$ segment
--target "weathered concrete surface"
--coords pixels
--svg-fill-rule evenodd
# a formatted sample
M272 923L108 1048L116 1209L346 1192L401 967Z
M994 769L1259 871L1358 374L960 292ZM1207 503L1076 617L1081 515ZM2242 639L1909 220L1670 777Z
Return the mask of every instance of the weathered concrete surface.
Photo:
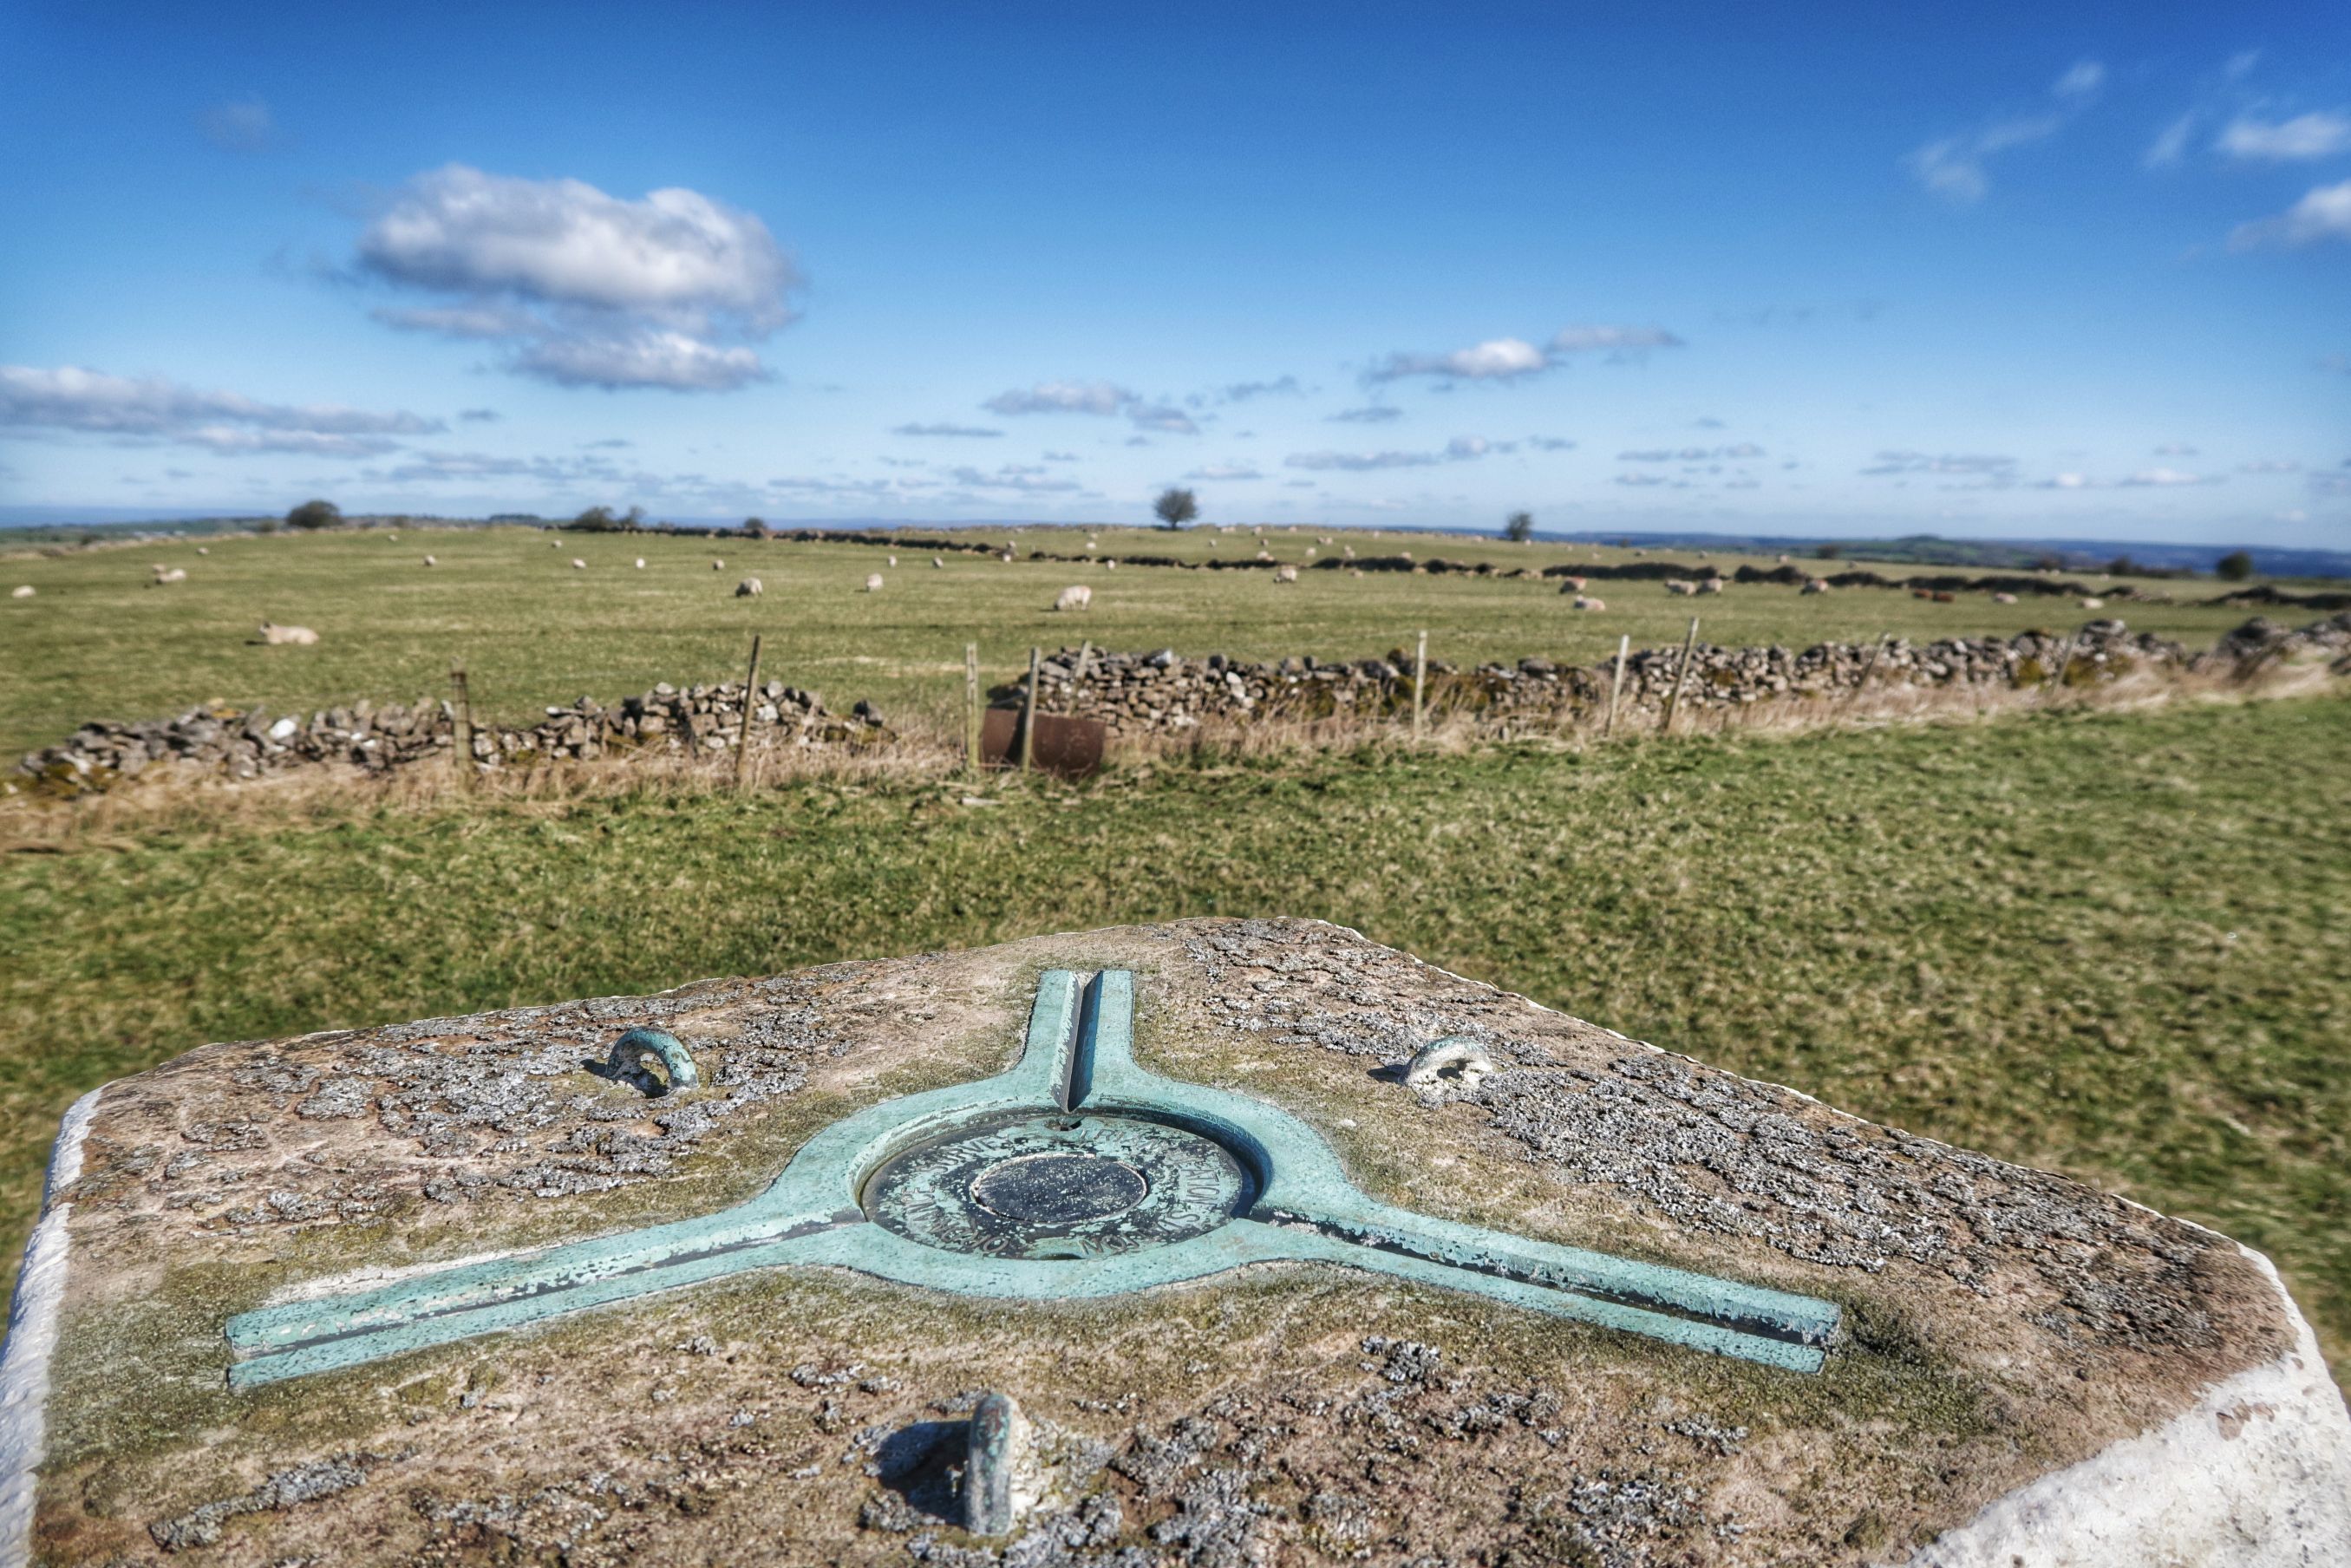
M2351 1559L2342 1505L2351 1420L2267 1267L2223 1239L2067 1182L1849 1118L1795 1093L1708 1069L1312 922L1207 922L1132 928L285 1041L213 1046L106 1089L48 1211L63 1243L29 1551L38 1561L266 1564L294 1560L1220 1564L1347 1560L1435 1563L2328 1563ZM1115 966L1138 971L1136 1055L1152 1070L1274 1102L1322 1132L1362 1187L1400 1207L1836 1301L1846 1326L1817 1376L1758 1368L1341 1267L1285 1264L1107 1301L1018 1304L933 1294L832 1269L760 1271L370 1365L234 1394L222 1324L234 1313L410 1270L708 1213L761 1189L813 1131L877 1100L998 1071L1014 1058L1040 972ZM1009 1538L967 1537L957 1484L973 1407L990 1390L1019 1400L1051 1479ZM704 1086L659 1099L592 1071L633 1026L664 1029L695 1052ZM1498 1071L1416 1092L1399 1081L1413 1052L1445 1035L1478 1041Z

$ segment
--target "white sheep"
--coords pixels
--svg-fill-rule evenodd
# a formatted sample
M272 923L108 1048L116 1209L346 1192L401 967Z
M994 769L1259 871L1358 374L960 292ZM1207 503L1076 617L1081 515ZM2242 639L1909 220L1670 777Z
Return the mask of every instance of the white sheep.
M1808 578L1800 588L1800 595L1823 594L1829 591L1829 585L1824 580L1818 578Z
M2011 605L2015 604L2019 601L2016 594L2010 592L1996 592L1991 595L1991 601L1996 604Z
M570 566L577 570L585 570L588 565L582 558L573 558L570 562Z
M1343 559L1351 560L1356 559L1356 552L1352 545L1343 546Z
M1115 559L1110 559L1103 561L1104 570L1114 570L1118 564Z
M726 566L723 559L714 559L711 564L714 571L722 571Z
M894 569L898 564L896 556L893 553L886 556L886 566Z
M258 630L265 643L269 645L313 645L319 643L320 637L315 630L302 626L281 626L266 621L260 623Z
M944 562L941 557L935 555L931 559L931 564L934 570L944 570Z
M1563 584L1562 591L1565 593L1579 593L1584 591L1588 585L1588 579L1577 576L1569 576L1562 580Z
M1698 580L1698 591L1701 593L1719 594L1724 591L1724 580L1719 576L1710 576Z
M749 577L739 581L733 593L737 597L760 597L764 592L763 583L757 577Z
M1667 580L1664 584L1666 591L1671 595L1687 596L1696 594L1698 588L1695 582L1684 580Z
M159 564L152 568L152 585L157 586L185 581L188 578L185 570L181 568L166 569Z
M1060 591L1052 607L1055 612L1066 612L1090 609L1092 593L1091 587L1081 585L1071 585Z
M634 558L634 569L641 570L645 569L646 563L644 558Z
M2080 601L2080 607L2086 610L2094 610L2103 608L2105 602L2102 598L2093 597L2085 597Z
M194 552L201 557L208 557L209 553L208 548L204 547L198 547Z
M36 590L31 584L18 586L12 590L12 599L28 599L36 596Z
M1604 601L1597 598L1579 594L1572 601L1572 609L1580 612L1604 612L1606 608Z
M433 554L426 554L423 559L423 564L427 568L432 568L437 566L437 559Z
M999 555L1000 561L1007 564L1012 563L1015 558L1011 551L1006 550Z
M884 585L884 579L881 573L868 573L864 584L864 591L871 593L880 591Z
M1317 556L1317 551L1316 548L1312 546L1306 547L1305 554L1308 559L1313 559Z
M1284 564L1276 568L1273 576L1273 581L1278 584L1285 583L1293 584L1299 580L1299 568L1293 564Z

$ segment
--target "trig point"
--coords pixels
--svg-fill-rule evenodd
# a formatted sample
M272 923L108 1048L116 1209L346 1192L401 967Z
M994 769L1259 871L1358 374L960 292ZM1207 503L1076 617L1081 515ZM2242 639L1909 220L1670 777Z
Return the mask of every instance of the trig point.
M2351 1562L2351 1420L2303 1321L2266 1262L2222 1237L2054 1176L1951 1148L1643 1044L1312 921L1192 921L193 1052L88 1096L66 1120L0 1366L0 1563L341 1563L1241 1564L2316 1564Z

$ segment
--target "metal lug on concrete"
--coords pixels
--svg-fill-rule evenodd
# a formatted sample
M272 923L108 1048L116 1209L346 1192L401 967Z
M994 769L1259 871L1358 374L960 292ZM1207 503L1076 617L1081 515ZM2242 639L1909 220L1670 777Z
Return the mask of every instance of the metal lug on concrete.
M1017 1479L1029 1465L1032 1434L1029 1423L1011 1396L992 1392L980 1398L970 1418L968 1453L963 1481L966 1528L973 1536L1000 1536L1010 1532L1016 1525L1020 1500Z
M1496 1071L1496 1063L1482 1045L1463 1036L1443 1037L1418 1051L1408 1062L1404 1078L1406 1086L1419 1091L1438 1087L1448 1067L1464 1092L1474 1090L1482 1078Z
M642 1064L648 1055L659 1060L666 1075L668 1092L691 1090L699 1086L698 1070L685 1046L668 1031L651 1028L635 1028L624 1033L613 1046L608 1066L612 1075L625 1081L641 1082L648 1077Z

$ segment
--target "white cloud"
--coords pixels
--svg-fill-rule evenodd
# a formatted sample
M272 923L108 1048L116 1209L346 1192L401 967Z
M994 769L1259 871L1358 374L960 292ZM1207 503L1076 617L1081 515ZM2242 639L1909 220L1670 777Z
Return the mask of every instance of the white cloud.
M1452 438L1447 446L1445 455L1449 461L1468 461L1479 459L1494 453L1509 453L1514 451L1518 444L1514 442L1493 442L1480 436L1464 435Z
M1674 334L1660 329L1588 324L1565 327L1553 335L1548 347L1553 356L1592 351L1618 351L1683 346L1683 340Z
M2313 189L2283 214L2240 225L2231 235L2231 249L2245 250L2273 245L2294 246L2326 239L2351 240L2351 181Z
M198 128L207 140L225 151L252 153L268 150L275 139L275 123L267 104L256 96L214 105L197 117Z
M1144 405L1138 403L1129 410L1131 422L1137 429L1187 434L1197 434L1200 427L1180 408L1165 404Z
M2068 472L2057 474L2049 479L2036 482L2034 487L2061 490L2072 490L2090 487L2091 482L2085 476L2079 473Z
M1374 383L1422 375L1446 381L1512 382L1555 368L1573 353L1604 352L1617 360L1649 349L1680 347L1684 340L1663 329L1586 324L1563 327L1541 348L1519 338L1499 338L1447 353L1393 353L1365 374L1364 381ZM1366 410L1348 412L1333 417L1373 419L1385 416Z
M2182 114L2159 131L2142 157L2143 165L2148 168L2174 167L2181 161L2199 118L2194 110Z
M1360 472L1396 468L1434 465L1440 460L1433 455L1389 450L1371 453L1347 453L1330 451L1293 454L1283 459L1286 466L1312 471L1337 471Z
M1637 470L1619 474L1614 476L1614 482L1620 485L1634 486L1651 486L1666 485L1669 483L1664 476Z
M982 404L989 412L1007 416L1059 413L1077 413L1105 416L1116 414L1137 401L1136 394L1114 384L1100 381L1084 382L1040 382L1029 389L1006 391Z
M1561 452L1574 449L1578 444L1574 439L1545 436L1528 436L1525 444L1537 450L1550 452Z
M2106 73L2102 62L2085 59L2070 68L2052 87L2053 93L2061 98L2078 98L2094 93L2103 85Z
M1264 395L1302 395L1303 389L1295 375L1285 375L1271 381L1258 381L1231 383L1221 390L1222 401L1236 402Z
M2242 161L2289 162L2315 160L2351 151L2351 115L2339 110L2309 112L2282 121L2267 122L2241 117L2229 123L2215 142L2215 150Z
M2238 465L2238 472L2252 475L2280 475L2299 472L2303 465L2297 461L2278 459L2259 459Z
M2219 479L2207 477L2166 467L2159 467L2137 473L2119 482L2122 486L2131 487L2164 487L2185 486L2219 483Z
M792 319L791 298L803 281L796 266L758 217L685 188L659 189L636 201L615 197L579 180L531 181L454 164L417 176L393 193L359 238L357 272L395 288L444 297L442 305L380 309L377 318L399 329L514 343L507 368L561 384L727 391L767 376L749 347Z
M1551 358L1532 344L1512 337L1484 341L1468 349L1440 353L1399 353L1391 355L1367 375L1370 381L1385 381L1417 375L1466 380L1507 381L1540 372L1551 367Z
M608 390L654 388L683 392L731 391L768 376L756 352L745 347L721 347L683 332L648 329L622 336L550 337L529 344L517 351L511 364L519 372L561 385L599 387Z
M202 391L158 378L126 378L76 367L0 366L0 429L53 429L114 436L132 442L170 442L233 455L279 452L322 456L368 456L395 449L393 437L436 433L445 428L442 422L402 412L381 413L338 405L271 405L233 392Z
M1004 432L992 428L956 424L949 423L906 423L893 428L892 434L903 436L920 437L986 438L1000 437Z
M1374 423L1391 422L1403 417L1403 410L1384 405L1373 405L1341 411L1326 417L1331 422Z
M1244 481L1259 479L1264 476L1255 468L1240 465L1213 465L1192 471L1185 476L1187 480L1201 481Z
M1617 461L1651 464L1675 462L1693 463L1753 459L1766 455L1764 449L1755 444L1745 442L1711 447L1657 448L1622 451L1617 455Z
M470 408L461 410L458 416L461 421L468 423L496 423L503 417L496 410L488 408Z
M1077 492L1082 488L1076 481L1044 476L1037 469L1018 465L1006 465L990 474L967 466L954 468L949 476L953 482L967 488L998 490L1029 494Z
M2105 68L2098 61L2085 60L2074 65L2050 89L2056 109L1994 116L1975 130L1929 141L1911 152L1905 161L1915 177L1929 192L1963 205L1980 200L1990 189L1986 163L1993 155L2050 138L2091 103L2105 78Z
M2011 456L1990 455L1934 455L1907 451L1880 451L1871 465L1859 470L1865 476L1913 474L2006 477L2012 476L2017 460Z

